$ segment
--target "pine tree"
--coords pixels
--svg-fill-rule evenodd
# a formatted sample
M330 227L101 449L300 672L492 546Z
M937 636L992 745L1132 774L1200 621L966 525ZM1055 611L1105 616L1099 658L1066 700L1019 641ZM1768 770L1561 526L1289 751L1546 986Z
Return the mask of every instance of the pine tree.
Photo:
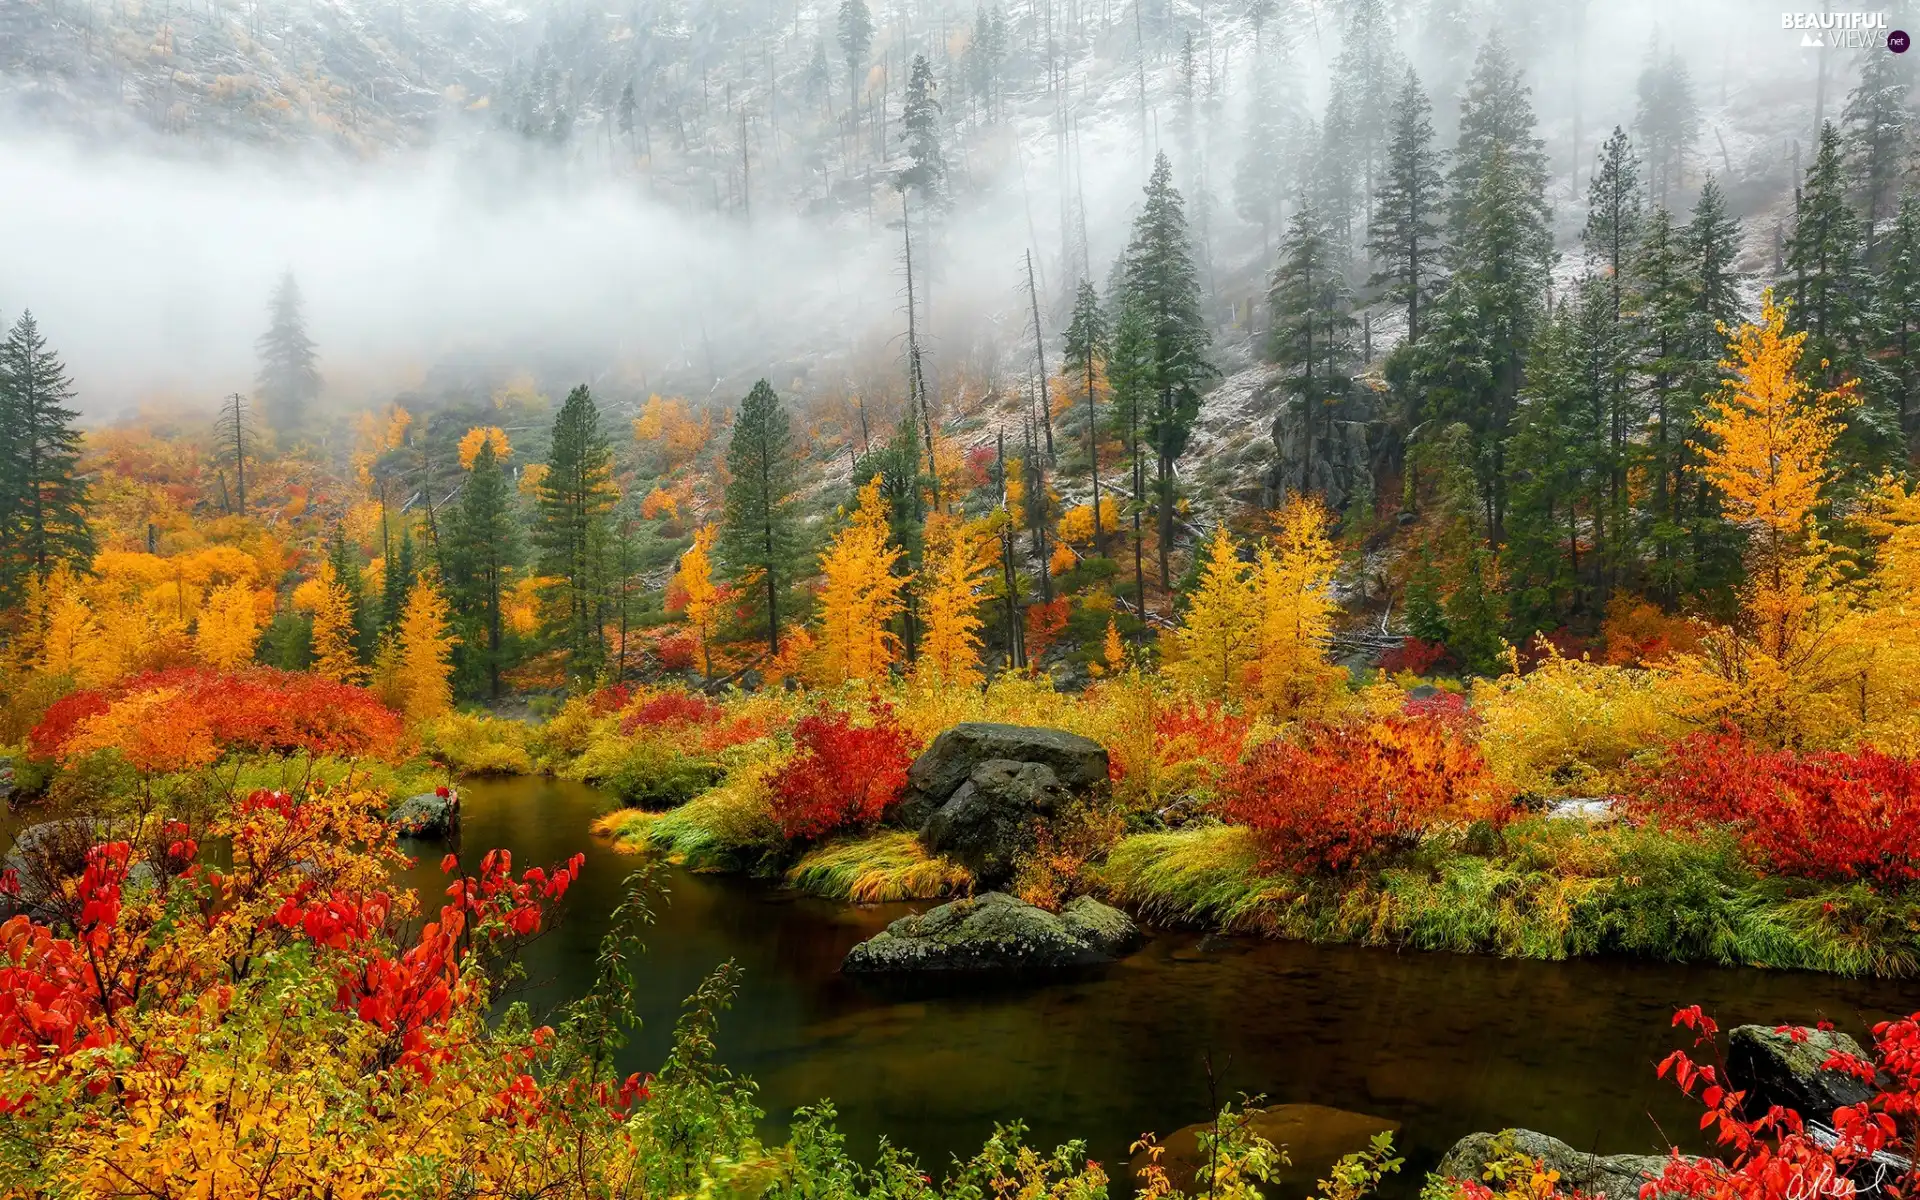
M307 336L301 292L291 271L283 274L270 301L270 326L257 342L260 364L255 391L269 426L283 431L301 428L309 419L311 406L317 399L321 385L314 342Z
M1701 120L1685 59L1673 49L1663 59L1652 53L1637 82L1638 108L1633 128L1644 149L1648 174L1647 191L1655 208L1671 207L1686 184L1688 166L1700 134Z
M1535 117L1521 71L1496 31L1481 46L1461 104L1458 137L1449 179L1451 242L1459 248L1482 191L1481 184L1497 153L1504 158L1503 172L1539 224L1548 225L1546 197L1547 164L1543 142L1535 136Z
M780 597L782 588L790 585L799 539L797 519L792 509L795 464L787 416L770 384L764 379L754 384L736 416L727 456L729 474L719 541L720 557L728 573L744 593L764 599L769 654L780 654Z
M1879 372L1868 354L1873 336L1871 278L1864 264L1864 230L1852 203L1839 131L1830 122L1822 128L1819 151L1797 196L1794 227L1786 246L1786 265L1790 275L1794 318L1808 333L1804 348L1807 369L1818 386L1831 389L1853 379L1860 379L1863 404L1849 415L1847 458L1864 462L1883 452L1891 433L1883 408Z
M396 635L399 664L397 679L405 713L412 721L428 721L446 713L451 707L451 686L452 652L458 639L449 628L449 604L436 576L430 571L422 575L409 592Z
M895 185L901 192L915 192L924 203L937 208L945 203L947 191L947 170L940 142L941 109L935 95L936 87L931 65L924 55L916 55L911 66L901 117L901 138L910 164L895 175Z
M1158 518L1160 571L1163 586L1171 586L1169 555L1174 532L1175 464L1185 452L1199 411L1202 388L1214 373L1207 356L1211 338L1201 314L1198 277L1189 243L1180 194L1172 185L1172 169L1166 155L1160 154L1146 188L1146 203L1135 221L1125 260L1126 303L1136 307L1145 325L1147 375L1151 397L1143 425L1156 463L1155 506Z
M1311 205L1295 212L1281 248L1282 259L1272 278L1268 301L1273 315L1268 356L1283 371L1287 393L1297 402L1304 446L1299 487L1303 493L1322 489L1314 476L1316 427L1325 420L1325 443L1330 453L1335 441L1334 426L1350 390L1355 361L1353 299L1348 283L1349 258Z
M1629 438L1640 430L1629 379L1633 359L1629 350L1629 270L1638 247L1642 222L1638 168L1626 133L1617 125L1603 147L1589 186L1587 220L1583 236L1589 265L1598 267L1607 302L1607 328L1592 332L1591 352L1604 360L1607 430L1604 446L1607 481L1605 525L1612 536L1599 543L1600 603L1603 607L1624 569L1627 554Z
M1445 203L1441 165L1445 156L1434 144L1430 105L1415 73L1408 69L1393 111L1390 139L1370 225L1368 250L1376 269L1367 282L1383 300L1405 306L1408 343L1419 340L1422 313L1437 276L1440 254L1438 219Z
M1920 192L1909 192L1901 197L1897 213L1881 245L1883 266L1879 279L1880 358L1888 364L1893 405L1904 448L1911 454L1920 430Z
M68 405L75 395L63 364L48 348L30 312L23 312L0 345L0 605L18 599L30 578L44 581L62 562L72 562L84 569L94 556L94 538L88 521L89 487L78 475L81 434L74 424L79 413Z
M1104 532L1099 518L1101 501L1100 481L1098 377L1109 350L1109 330L1095 290L1090 281L1082 280L1078 288L1070 322L1065 334L1065 352L1068 372L1079 375L1084 394L1085 414L1085 444L1091 475L1093 523L1092 542L1096 556L1105 554Z
M838 41L846 60L849 80L849 111L850 131L857 133L859 126L859 89L867 69L868 55L874 32L874 26L870 10L864 0L841 0L837 13Z
M1233 188L1236 212L1261 230L1263 255L1270 246L1272 232L1281 225L1287 174L1287 116L1280 102L1272 67L1262 59L1253 64L1254 78L1247 108L1245 141L1235 171Z
M383 636L392 633L399 623L404 612L408 594L418 577L410 523L403 526L400 539L395 550L384 557L382 577L381 616L377 632Z
M374 639L376 620L367 603L365 579L355 550L347 540L343 522L335 522L328 546L328 559L336 583L342 590L347 602L351 644L358 661L367 662Z
M1682 477L1698 394L1690 395L1685 386L1694 373L1689 356L1696 318L1696 288L1689 274L1685 230L1677 227L1666 209L1657 207L1644 223L1632 271L1633 305L1638 315L1634 365L1643 382L1649 430L1642 456L1651 485L1645 528L1651 584L1664 602L1671 605L1693 584L1680 506L1684 485Z
M547 469L537 485L538 522L534 539L541 551L540 571L554 580L566 618L560 636L575 676L590 678L604 656L604 634L600 623L602 560L607 544L608 516L617 498L611 450L599 426L599 412L588 387L584 383L571 390L554 421Z
M1841 118L1849 171L1865 210L1867 239L1871 251L1882 225L1896 214L1900 181L1911 165L1914 146L1913 72L1903 57L1886 52L1866 55L1859 82L1850 94Z
M1358 166L1362 203L1374 196L1395 121L1395 85L1406 65L1394 47L1393 32L1385 0L1348 0L1341 50L1332 67L1335 90L1343 98L1350 141L1343 147L1346 156Z
M448 530L444 555L451 600L468 633L462 637L459 652L464 676L483 675L487 696L499 697L501 672L505 664L505 599L512 571L521 561L520 528L514 516L512 486L498 462L491 444L483 444L476 454Z
M1112 416L1117 432L1126 447L1132 492L1127 506L1131 513L1136 609L1143 620L1146 613L1144 580L1142 519L1146 510L1145 453L1142 436L1146 413L1153 396L1153 340L1145 314L1124 292L1118 299L1118 312L1112 337L1112 351L1107 368L1112 392Z

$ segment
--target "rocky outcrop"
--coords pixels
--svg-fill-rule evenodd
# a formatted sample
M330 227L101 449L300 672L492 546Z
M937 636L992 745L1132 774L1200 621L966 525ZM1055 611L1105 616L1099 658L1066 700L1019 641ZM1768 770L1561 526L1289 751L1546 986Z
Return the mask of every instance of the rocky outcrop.
M1438 1174L1455 1179L1481 1180L1488 1163L1502 1155L1501 1145L1543 1162L1548 1169L1559 1172L1561 1190L1578 1191L1590 1197L1606 1197L1610 1200L1636 1200L1644 1182L1661 1174L1669 1160L1662 1155L1598 1155L1582 1152L1552 1136L1525 1129L1511 1129L1498 1134L1473 1133L1457 1141L1440 1163Z
M1287 1104L1249 1111L1247 1130L1286 1150L1287 1161L1271 1181L1276 1194L1311 1193L1315 1182L1328 1177L1330 1167L1343 1156L1366 1148L1377 1133L1398 1131L1400 1123L1391 1119L1314 1104ZM1158 1142L1161 1151L1157 1163L1171 1185L1179 1191L1192 1193L1197 1172L1206 1159L1199 1138L1214 1131L1212 1122L1203 1122L1178 1129ZM1148 1150L1141 1150L1129 1163L1137 1180L1152 1160Z
M1084 896L1055 914L997 891L952 902L893 922L881 933L852 948L843 963L843 971L856 974L893 974L927 972L1042 972L1107 963L1136 945L1138 930L1125 914Z
M450 788L441 788L433 792L421 793L406 798L389 811L386 819L390 827L400 836L429 840L446 838L457 830L459 821L459 804L457 792Z
M896 823L917 830L928 849L966 865L983 888L992 889L1010 880L1020 856L1033 848L1041 826L1075 796L1091 794L1107 785L1108 761L1105 749L1089 739L1060 730L989 723L964 723L942 732L909 769L907 791L891 817Z
M1729 1082L1747 1093L1744 1106L1749 1116L1759 1116L1775 1105L1793 1109L1804 1119L1830 1125L1834 1109L1866 1100L1873 1092L1865 1083L1843 1072L1821 1069L1830 1054L1837 1051L1868 1058L1854 1039L1836 1031L1803 1028L1789 1034L1761 1025L1742 1025L1730 1031L1726 1067Z
M57 901L64 881L81 875L86 870L89 849L108 842L135 838L139 830L130 824L75 817L42 822L21 829L1 863L0 868L13 882L12 890L0 898L0 910L10 913L26 913L43 922L55 923L66 920ZM143 859L130 864L123 881L124 889L135 890L154 885L160 877L151 864Z
M1351 501L1371 497L1375 491L1374 450L1377 426L1370 421L1337 419L1329 422L1324 415L1316 412L1312 430L1306 429L1298 400L1288 400L1279 407L1272 426L1275 460L1269 485L1277 495L1290 491L1322 495L1331 509L1341 512Z

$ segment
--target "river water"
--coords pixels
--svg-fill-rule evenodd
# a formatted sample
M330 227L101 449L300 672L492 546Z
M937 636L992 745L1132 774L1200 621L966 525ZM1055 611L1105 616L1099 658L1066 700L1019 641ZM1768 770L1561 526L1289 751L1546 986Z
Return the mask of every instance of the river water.
M1166 1132L1208 1117L1211 1060L1217 1094L1263 1093L1270 1104L1323 1104L1399 1121L1409 1183L1467 1132L1522 1124L1600 1153L1664 1151L1668 1138L1692 1146L1699 1110L1654 1076L1654 1062L1681 1042L1668 1023L1675 1007L1700 1002L1723 1023L1830 1020L1859 1037L1874 1020L1920 1008L1920 986L1788 973L1673 966L1614 960L1555 964L1212 937L1189 931L1155 934L1141 951L1097 975L1049 984L898 992L843 978L836 969L847 949L911 907L847 908L742 879L668 871L643 967L642 1034L629 1049L630 1069L649 1069L662 1059L680 1003L714 965L731 957L744 969L743 987L718 1036L722 1060L757 1083L775 1135L796 1106L831 1097L853 1152L869 1160L882 1133L939 1173L951 1156L976 1149L997 1121L1023 1118L1041 1146L1084 1137L1094 1158L1114 1165L1143 1130ZM465 783L460 855L470 871L488 847L510 848L517 870L586 853L586 871L565 901L563 920L529 949L527 999L539 1013L579 993L591 979L595 948L633 862L587 832L609 802L593 789L559 780L515 779ZM422 845L415 882L437 892L442 846Z

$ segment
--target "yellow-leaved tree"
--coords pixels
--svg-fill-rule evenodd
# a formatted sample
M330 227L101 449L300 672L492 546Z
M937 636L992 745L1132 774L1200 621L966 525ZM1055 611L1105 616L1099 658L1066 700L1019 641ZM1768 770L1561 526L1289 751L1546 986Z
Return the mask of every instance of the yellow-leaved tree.
M951 515L935 513L926 523L924 567L921 573L923 629L914 673L925 682L971 687L984 678L980 662L982 621L977 613L981 590L991 572L993 549L987 534Z
M904 609L901 594L909 579L893 572L904 551L890 544L886 502L880 494L881 479L878 475L861 489L851 524L835 538L822 556L820 667L825 680L833 684L851 679L880 680L897 657L900 643L887 624Z
M694 640L707 680L712 678L711 644L719 605L719 590L713 581L711 552L717 533L716 526L706 525L695 532L692 545L683 554L670 586L681 600L688 630Z
M311 595L313 622L311 645L314 673L337 682L358 683L364 679L365 672L354 649L351 601L344 585L340 583L330 562L322 561Z
M1247 690L1265 712L1288 718L1325 700L1339 686L1342 670L1326 660L1325 650L1337 604L1331 592L1338 557L1329 536L1330 514L1318 497L1291 496L1277 515L1273 544L1261 548L1253 576L1253 601L1257 633Z
M231 670L252 659L260 630L254 590L248 583L234 582L215 589L210 595L198 619L193 638L194 655L201 663L219 670Z
M477 426L469 429L463 436L458 445L458 456L461 467L470 470L483 445L491 445L496 459L503 461L512 455L511 445L504 430L497 426Z
M436 574L427 571L411 586L397 630L399 653L397 680L404 711L410 719L421 721L438 717L451 709L451 687L452 649L459 639L449 631L449 606Z
M1257 647L1258 614L1250 582L1250 567L1240 559L1238 545L1222 525L1208 544L1197 587L1189 598L1183 624L1172 636L1179 655L1171 667L1175 677L1201 696L1224 699L1237 695Z
M1679 658L1676 673L1712 721L1731 720L1752 736L1783 746L1827 742L1842 728L1855 723L1864 704L1856 641L1845 628L1855 612L1841 584L1839 556L1819 532L1815 516L1822 488L1833 475L1829 457L1840 430L1840 417L1852 400L1851 387L1815 394L1797 372L1806 333L1786 333L1787 309L1769 290L1763 295L1761 320L1733 331L1722 367L1729 374L1700 424L1707 440L1695 445L1705 477L1719 493L1726 514L1747 536L1745 588L1739 622L1703 636L1700 653Z

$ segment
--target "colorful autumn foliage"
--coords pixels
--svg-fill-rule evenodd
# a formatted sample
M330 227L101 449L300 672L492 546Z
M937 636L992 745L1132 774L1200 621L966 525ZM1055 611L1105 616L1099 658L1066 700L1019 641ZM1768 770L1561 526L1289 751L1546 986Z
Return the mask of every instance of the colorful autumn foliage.
M900 652L900 641L888 625L905 608L902 593L909 580L894 569L905 553L891 542L886 501L880 493L881 479L877 476L861 488L850 525L837 536L821 557L822 586L819 597L821 618L820 653L822 675L829 684L858 679L875 680L883 679Z
M32 755L43 760L65 760L103 749L117 749L143 770L162 772L194 768L230 752L274 754L300 752L315 756L388 756L401 747L404 732L399 717L366 690L308 674L258 667L226 673L190 668L136 677L112 688L71 693L53 705L28 737Z
M1833 751L1804 754L1755 746L1734 731L1693 734L1673 746L1657 770L1649 772L1643 806L1649 814L1684 828L1732 829L1759 868L1781 875L1836 881L1864 879L1889 888L1907 888L1920 879L1920 761L1888 756L1868 747L1852 754Z
M1265 864L1314 874L1352 870L1409 847L1438 822L1493 818L1501 812L1497 787L1478 748L1442 723L1431 719L1396 717L1363 723L1308 726L1297 741L1277 740L1262 745L1228 776L1224 808L1229 819L1252 829L1261 842Z
M856 725L847 713L815 713L800 720L793 731L797 754L774 774L770 782L773 816L787 839L813 840L838 830L871 827L901 795L916 748L885 705L871 705L865 723Z

